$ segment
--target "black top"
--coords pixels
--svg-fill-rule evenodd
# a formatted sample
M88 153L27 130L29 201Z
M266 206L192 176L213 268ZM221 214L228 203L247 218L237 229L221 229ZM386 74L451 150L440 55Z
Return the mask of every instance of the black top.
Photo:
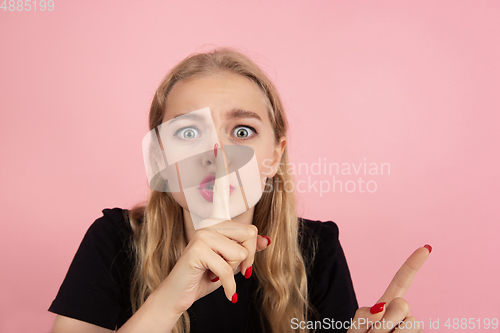
M56 297L48 310L54 313L84 321L113 330L120 328L132 315L129 293L130 277L134 260L129 247L131 231L124 217L128 213L128 209L115 208L102 210L103 216L97 219L88 229L75 255ZM301 229L306 237L299 240L306 259L309 297L311 303L319 313L319 318L311 317L310 320L320 320L324 331L333 331L328 326L334 326L337 321L345 322L353 318L358 306L347 263L338 238L338 226L332 221L325 222L315 221L299 218ZM239 272L235 277L237 287L238 301L234 305L226 298L222 286L213 292L198 300L187 310L191 320L191 332L262 332L258 310L251 298L256 281L253 275L247 280ZM316 255L312 263L308 258L314 239L317 243ZM291 319L290 326L296 329L300 323Z

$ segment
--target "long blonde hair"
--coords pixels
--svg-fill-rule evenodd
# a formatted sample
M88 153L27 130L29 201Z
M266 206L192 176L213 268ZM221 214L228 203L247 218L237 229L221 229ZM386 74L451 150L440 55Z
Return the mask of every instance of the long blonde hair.
M266 250L256 253L253 271L258 280L256 294L260 303L261 325L271 332L291 332L291 319L296 318L300 321L307 320L309 311L315 311L309 304L308 299L306 268L299 242L299 221L297 217L294 192L285 190L285 185L293 180L287 171L289 160L285 146L278 172L273 178L268 178L264 192L254 211L253 222L261 234L267 235L273 240ZM148 201L134 206L130 211L128 217L133 233L131 245L135 256L135 264L131 287L132 311L135 313L148 297L160 284L173 268L187 244L184 235L183 210L170 193L151 190ZM190 55L171 70L165 77L158 88L152 102L149 115L149 129L153 130L161 124L164 116L166 98L175 83L183 79L226 71L242 75L252 80L263 91L269 110L269 117L275 133L276 142L287 133L288 126L282 103L275 87L259 67L251 60L239 52L231 48L217 48L209 52ZM190 332L190 320L186 310L173 328L173 332L178 333Z

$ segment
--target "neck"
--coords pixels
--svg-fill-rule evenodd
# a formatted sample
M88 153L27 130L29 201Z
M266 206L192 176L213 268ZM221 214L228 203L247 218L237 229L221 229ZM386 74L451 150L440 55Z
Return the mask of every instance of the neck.
M186 241L188 244L194 235L195 231L190 212L184 208L183 209L184 224ZM232 218L231 221L236 222L247 224L252 224L253 222L254 207L237 216Z

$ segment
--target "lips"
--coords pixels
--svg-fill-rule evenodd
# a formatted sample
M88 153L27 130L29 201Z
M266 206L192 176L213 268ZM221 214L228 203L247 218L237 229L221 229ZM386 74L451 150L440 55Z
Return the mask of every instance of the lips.
M205 177L201 182L198 189L199 193L201 194L204 199L210 202L213 202L213 189L215 181L215 176L214 174L210 174ZM229 192L230 196L234 190L234 187L230 185L230 194Z

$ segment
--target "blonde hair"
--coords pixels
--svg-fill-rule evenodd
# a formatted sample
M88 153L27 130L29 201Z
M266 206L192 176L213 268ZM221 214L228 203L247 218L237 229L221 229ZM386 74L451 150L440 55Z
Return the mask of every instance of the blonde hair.
M315 311L308 302L308 294L306 269L299 241L299 225L301 221L297 217L294 192L286 190L284 185L292 181L291 175L286 171L289 163L286 146L278 170L274 177L267 180L266 187L273 190L265 190L254 210L253 222L261 234L267 235L273 240L266 250L256 253L252 271L258 280L257 298L260 303L261 325L271 332L291 332L291 319L307 320L309 311ZM131 291L132 311L135 313L148 297L160 284L173 268L187 244L184 235L183 209L174 199L170 193L151 190L148 201L144 204L137 204L130 210L128 218L133 231L132 246L136 262L131 283ZM227 71L245 76L255 82L262 91L269 109L269 116L275 135L276 142L286 135L288 126L281 101L275 87L259 67L251 60L236 50L229 48L217 48L209 52L190 55L171 70L159 85L152 102L149 115L149 129L153 130L162 123L167 95L176 82L184 79ZM181 333L190 332L190 320L186 310L176 324L172 332ZM298 330L305 333L309 330Z

